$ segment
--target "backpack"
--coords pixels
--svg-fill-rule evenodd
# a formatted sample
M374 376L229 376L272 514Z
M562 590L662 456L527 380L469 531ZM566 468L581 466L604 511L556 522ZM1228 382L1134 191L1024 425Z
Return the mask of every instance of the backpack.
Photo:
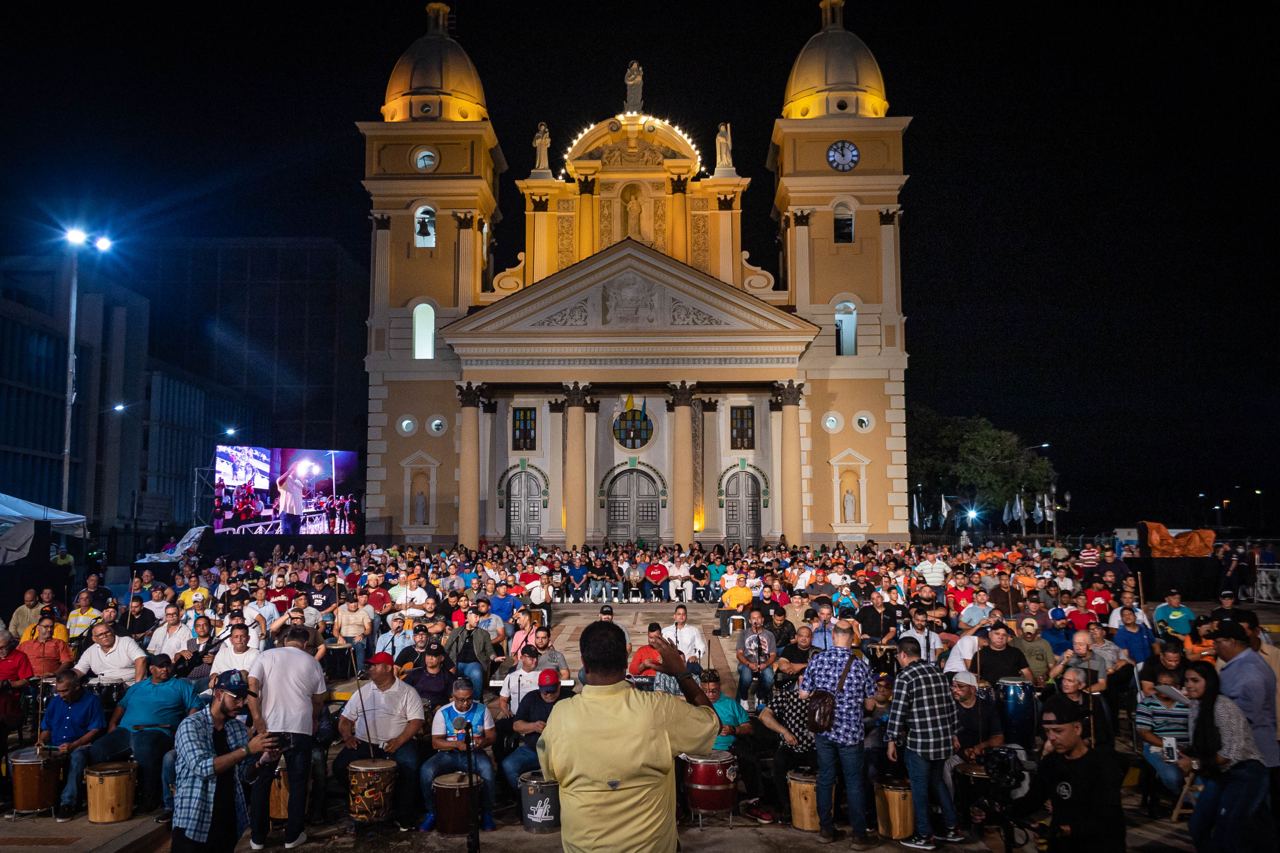
M812 692L809 700L807 724L810 731L816 733L823 733L828 731L833 727L837 699L835 694L828 691L819 689ZM854 658L851 649L849 657L841 673L837 687L837 693L842 692Z

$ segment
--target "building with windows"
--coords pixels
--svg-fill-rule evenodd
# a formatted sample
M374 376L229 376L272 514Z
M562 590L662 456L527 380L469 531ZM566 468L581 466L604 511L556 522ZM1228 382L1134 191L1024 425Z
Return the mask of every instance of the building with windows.
M768 151L733 152L728 128L720 124L712 163L686 131L661 118L661 105L643 102L643 68L630 64L621 110L580 131L563 146L563 166L553 173L545 127L538 130L536 169L517 183L523 197L525 247L517 266L498 273L488 269L490 226L498 219L497 182L506 166L479 74L461 46L448 35L446 5L428 6L428 30L396 63L378 122L361 122L374 226L368 349L368 522L370 531L421 542L560 542L572 545L605 541L753 543L785 537L789 543L902 539L908 533L904 318L901 314L898 216L907 118L890 117L879 66L865 44L843 26L843 0L821 0L821 26L794 61ZM741 199L749 184L731 164L742 155L767 158L783 259L779 278L751 264L741 240Z

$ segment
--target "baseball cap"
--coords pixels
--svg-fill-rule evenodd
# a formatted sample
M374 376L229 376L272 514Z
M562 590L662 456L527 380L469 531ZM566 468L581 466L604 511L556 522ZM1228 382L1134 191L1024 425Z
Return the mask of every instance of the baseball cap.
M967 685L976 688L978 685L977 677L974 673L966 671L962 671L955 674L953 681L959 683Z
M599 613L602 615L613 615L613 609L611 605L605 604L600 608Z
M203 593L195 593L192 597L192 601L204 601L205 597Z
M1174 596L1181 595L1180 590L1176 588L1171 588L1166 591L1165 596L1166 598Z
M1212 640L1221 639L1230 639L1242 642L1247 643L1249 638L1243 626L1237 622L1232 620L1224 620L1219 622L1218 627L1215 631L1208 632L1207 638Z
M1028 618L1021 621L1020 626L1024 629L1030 628L1033 629L1038 629L1039 625L1037 621L1033 619Z
M229 692L242 699L255 694L250 691L248 683L239 670L233 669L222 672L215 683L215 689L219 689Z
M1227 589L1220 592L1219 597L1221 599L1229 598L1233 600L1236 596L1235 591L1230 589Z
M1055 608L1050 611L1050 618L1054 620L1065 620L1067 617L1065 610L1061 608Z
M442 644L436 643L430 643L424 651L424 654L434 656L445 656L445 650Z
M550 692L556 689L560 686L560 681L558 672L554 669L547 668L541 671L538 677L538 685L539 689L546 692Z
M379 664L394 665L394 660L390 654L386 652L378 652L371 656L367 661L368 665L375 665Z
M536 659L540 657L540 654L536 647L531 644L526 644L521 649L520 653L522 657L530 657Z
M420 621L415 623L413 630L413 633L428 633L428 626L423 622Z

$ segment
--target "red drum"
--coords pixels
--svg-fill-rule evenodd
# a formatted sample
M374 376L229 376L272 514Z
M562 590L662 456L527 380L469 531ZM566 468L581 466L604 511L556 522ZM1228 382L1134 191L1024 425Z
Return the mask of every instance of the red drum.
M687 801L692 812L731 812L736 804L737 761L735 756L726 751L714 751L704 755L682 755L686 763L684 777Z

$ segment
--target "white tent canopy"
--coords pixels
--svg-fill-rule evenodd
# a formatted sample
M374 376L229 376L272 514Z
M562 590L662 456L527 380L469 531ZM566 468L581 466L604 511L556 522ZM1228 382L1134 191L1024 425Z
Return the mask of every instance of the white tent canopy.
M88 536L86 516L57 510L5 494L0 493L0 530L25 521L50 521L53 533L84 538Z

